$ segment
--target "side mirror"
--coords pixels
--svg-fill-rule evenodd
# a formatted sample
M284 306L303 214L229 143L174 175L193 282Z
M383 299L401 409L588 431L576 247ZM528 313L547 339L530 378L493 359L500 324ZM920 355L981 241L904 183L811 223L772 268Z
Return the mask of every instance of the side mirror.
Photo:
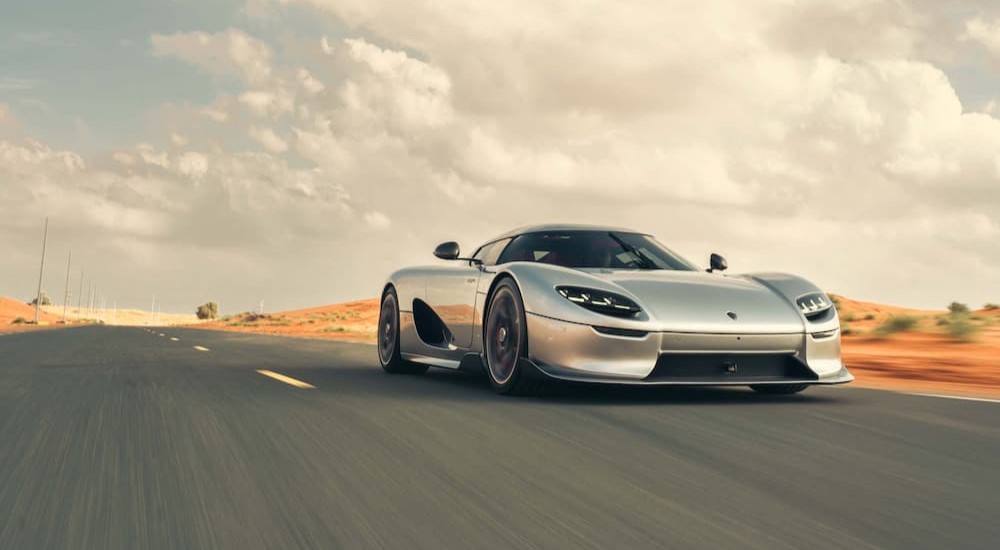
M710 267L707 272L719 271L723 271L727 269L728 265L726 259L722 256L713 252L710 256Z
M439 244L434 251L434 256L441 259L448 260L454 260L459 259L460 253L460 248L458 242L450 241Z

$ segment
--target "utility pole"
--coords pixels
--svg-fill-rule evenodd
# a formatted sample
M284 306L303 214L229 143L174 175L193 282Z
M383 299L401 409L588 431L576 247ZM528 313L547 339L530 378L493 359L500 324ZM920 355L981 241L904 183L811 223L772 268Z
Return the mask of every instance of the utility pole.
M155 305L156 303L155 294L153 294L149 320L148 324L153 324L153 318L155 314Z
M84 282L84 270L81 266L80 277L80 288L78 297L77 318L78 322L80 320L82 312L82 302Z
M72 253L70 249L67 265L67 271L64 299L63 324L65 324L67 319L67 310L68 302L70 298L70 288L69 290L70 277L71 263Z
M34 322L37 325L39 321L39 311L41 304L41 292L44 269L45 257L45 252L47 243L47 239L48 217L45 218L45 226L43 238L43 243L41 263L39 279L35 305Z

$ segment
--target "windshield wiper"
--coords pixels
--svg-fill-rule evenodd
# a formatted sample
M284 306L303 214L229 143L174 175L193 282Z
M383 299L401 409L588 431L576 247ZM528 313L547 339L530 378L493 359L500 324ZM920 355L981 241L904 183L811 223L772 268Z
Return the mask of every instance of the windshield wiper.
M642 267L646 269L660 269L652 259L651 259L635 246L628 243L613 233L609 232L608 235L626 251L634 255Z

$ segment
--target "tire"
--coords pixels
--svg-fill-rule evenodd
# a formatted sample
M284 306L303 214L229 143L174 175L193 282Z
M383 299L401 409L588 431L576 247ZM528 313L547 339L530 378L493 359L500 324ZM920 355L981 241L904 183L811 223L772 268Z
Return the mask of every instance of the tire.
M397 294L394 288L390 287L384 293L382 297L377 336L377 350L380 364L385 372L392 374L423 374L428 370L429 366L402 360L400 348L399 311Z
M492 386L499 394L528 396L538 394L544 381L532 372L527 372L518 360L527 357L527 329L522 298L518 288L512 279L506 278L498 283L491 297L484 324L484 355L487 374Z
M751 385L750 388L759 393L774 395L787 395L801 392L810 386L807 384L781 384L779 385Z

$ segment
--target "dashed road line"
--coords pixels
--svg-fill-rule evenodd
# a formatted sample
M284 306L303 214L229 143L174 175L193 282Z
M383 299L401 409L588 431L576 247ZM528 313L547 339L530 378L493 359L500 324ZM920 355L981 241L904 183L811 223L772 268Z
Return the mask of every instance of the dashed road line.
M170 340L174 342L180 341L179 340L179 338L175 337L171 337Z
M196 346L198 345L194 346L193 345L193 349L204 352L211 351L207 348L202 346Z
M259 369L255 371L260 374L282 382L301 389L314 389L315 386L299 380L265 369Z

